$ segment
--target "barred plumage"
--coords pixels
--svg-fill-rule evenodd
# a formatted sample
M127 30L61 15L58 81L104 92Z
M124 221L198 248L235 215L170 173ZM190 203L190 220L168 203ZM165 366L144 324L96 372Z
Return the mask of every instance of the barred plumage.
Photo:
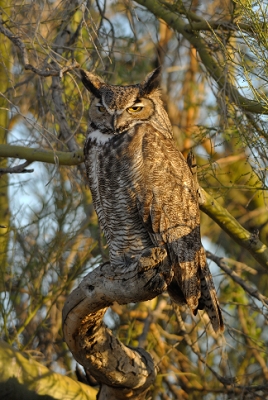
M125 265L132 260L138 260L144 251L159 248L166 251L169 265L174 274L173 281L169 282L168 291L173 301L179 304L187 304L195 316L198 309L206 309L215 331L223 330L223 321L211 275L207 265L205 253L200 240L200 220L197 189L191 171L183 156L176 148L174 141L170 122L162 104L158 87L159 70L157 69L147 76L141 84L126 86L115 86L106 84L102 79L81 69L82 82L94 96L89 113L90 118L88 134L84 149L87 174L95 208L109 247L110 263L115 266Z

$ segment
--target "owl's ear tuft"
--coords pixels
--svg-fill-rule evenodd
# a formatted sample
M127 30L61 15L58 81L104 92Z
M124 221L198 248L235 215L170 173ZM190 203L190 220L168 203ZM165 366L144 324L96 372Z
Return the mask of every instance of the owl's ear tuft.
M158 67L146 76L144 80L141 84L141 90L142 94L148 94L159 87L159 80L161 72L161 68L159 67Z
M82 69L80 69L81 78L82 82L86 88L88 90L94 95L99 98L101 97L100 89L105 83L101 78L96 75L93 74Z

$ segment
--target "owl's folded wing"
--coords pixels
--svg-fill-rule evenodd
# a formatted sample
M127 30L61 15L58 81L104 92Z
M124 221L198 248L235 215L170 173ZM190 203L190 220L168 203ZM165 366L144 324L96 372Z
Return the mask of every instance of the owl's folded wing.
M178 288L178 299L183 296L182 301L186 302L194 314L200 309L205 308L209 315L215 331L222 329L223 323L215 290L210 272L207 266L205 253L200 238L200 219L198 199L198 195L191 171L182 155L176 148L174 142L154 132L150 134L150 128L143 139L143 174L140 178L137 200L137 206L144 225L155 246L164 247L167 251ZM176 302L173 282L170 293Z

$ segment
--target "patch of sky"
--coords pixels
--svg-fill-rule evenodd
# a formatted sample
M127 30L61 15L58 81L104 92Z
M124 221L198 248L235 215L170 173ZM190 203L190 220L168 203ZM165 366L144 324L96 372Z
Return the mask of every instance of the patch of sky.
M105 324L106 324L108 328L112 330L112 329L116 329L116 327L120 325L120 318L111 308L107 308L109 309L105 312L103 320Z
M34 169L34 173L24 174L12 174L8 177L10 181L9 192L10 209L12 214L12 228L25 238L27 243L27 238L34 237L37 248L32 249L38 253L32 255L32 263L37 263L40 258L48 265L50 261L46 259L46 249L49 248L51 242L60 240L60 236L68 238L75 236L85 218L85 215L80 196L80 194L74 191L69 180L61 180L58 172L57 167L53 165L47 165L38 162L34 162L29 166ZM28 266L22 264L23 257L20 256L22 250L17 242L11 236L9 252L11 263L15 273L22 271ZM58 278L57 263L51 265L49 276L43 276L42 280L43 284L41 289L44 294L47 292L51 281L56 282ZM9 138L10 143L24 143L28 138L26 132L19 126L14 129ZM69 252L66 248L63 257ZM64 207L57 206L62 203Z
M110 18L110 20L113 25L115 32L115 36L118 37L122 38L127 37L125 38L130 38L134 37L134 35L133 30L132 30L128 19L126 15L117 13ZM103 26L105 27L106 31L106 32L110 32L111 28L110 24L106 21L104 21Z
M129 39L137 37L138 39L142 39L145 34L149 35L154 43L156 43L158 34L157 29L154 18L146 13L145 13L140 9L135 9L134 18L130 21L125 12L117 13L111 16L110 20L114 27L115 37L119 40L124 38ZM107 32L111 30L110 23L104 20L103 26Z

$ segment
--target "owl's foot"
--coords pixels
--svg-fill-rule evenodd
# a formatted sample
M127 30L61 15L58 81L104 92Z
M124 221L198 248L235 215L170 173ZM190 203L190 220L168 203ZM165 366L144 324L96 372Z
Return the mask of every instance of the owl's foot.
M167 253L165 249L158 247L154 247L156 248L151 248L144 250L139 260L138 264L138 268L139 272L144 272L152 268L155 268L167 264Z
M170 268L168 260L167 253L165 249L158 247L146 249L142 254L139 260L138 265L138 269L139 273L145 272L151 269L155 269L155 268L159 269L158 274L151 279L146 286L153 291L161 291L161 292L165 290L172 279L173 275L172 269Z

